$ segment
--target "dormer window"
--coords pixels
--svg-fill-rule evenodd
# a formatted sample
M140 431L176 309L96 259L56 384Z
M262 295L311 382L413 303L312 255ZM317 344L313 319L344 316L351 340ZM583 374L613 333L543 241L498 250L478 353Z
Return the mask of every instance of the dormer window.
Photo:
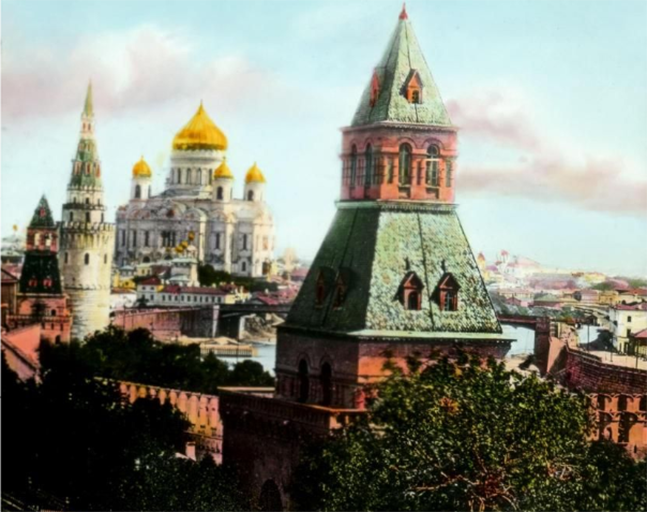
M452 311L457 311L458 307L458 297L460 286L452 274L446 271L441 278L434 292L434 298L437 302L441 311L451 312Z
M422 292L424 288L424 284L414 271L409 271L404 277L400 284L398 291L398 299L402 305L406 310L422 310Z
M333 308L337 309L342 307L346 297L349 284L350 276L348 269L340 269L339 273L335 282L335 293L333 303Z
M422 103L422 85L423 85L418 72L415 70L411 70L404 85L404 94L408 102L412 104L418 104Z
M370 94L370 107L374 107L377 101L379 94L379 87L380 89L379 79L375 70L371 79Z

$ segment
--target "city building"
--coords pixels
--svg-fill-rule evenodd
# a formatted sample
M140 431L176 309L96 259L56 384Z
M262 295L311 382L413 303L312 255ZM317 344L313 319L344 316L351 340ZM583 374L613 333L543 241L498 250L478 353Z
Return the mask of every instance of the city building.
M59 266L63 281L63 287L69 298L74 321L72 332L72 338L83 339L86 335L102 329L109 324L111 273L114 243L114 225L106 222L101 163L99 159L95 137L95 123L91 85L89 85L81 118L81 132L76 154L72 162L72 171L67 190L67 198L62 208L62 219L60 223L60 253Z
M365 408L365 386L383 378L387 360L406 368L406 359L415 354L424 359L433 351L453 355L459 347L477 355L502 358L509 349L511 340L504 336L456 211L454 201L458 132L451 122L404 8L383 57L373 72L350 126L343 129L341 196L334 219L284 324L278 327L275 373L278 380L273 398L232 390L222 390L220 405L224 425L223 464L237 467L262 504L270 494L289 501L289 487L300 444L294 440L325 434Z
M626 353L629 348L629 340L633 332L637 333L647 328L647 303L642 303L633 305L619 304L609 309L609 317L614 346L619 352Z
M175 249L180 249L183 241L195 246L196 257L200 262L211 264L215 269L243 276L259 277L268 273L274 250L274 221L266 200L266 178L255 162L245 174L243 194L241 198L234 197L235 178L226 161L227 138L209 117L201 103L197 112L173 139L169 170L164 191L158 195L153 195L151 185L154 173L143 158L133 166L130 202L117 210L116 263L120 265L159 261L173 258Z
M247 300L251 295L242 289L234 286L207 287L195 286L182 286L175 284L165 284L157 277L150 277L137 285L137 303L149 306L175 307L202 306L208 304L233 304Z
M58 230L44 195L39 202L27 231L26 252L13 311L6 316L7 325L12 329L18 328L33 324L41 324L41 337L52 342L70 342L72 319L68 307L67 298L63 291L59 268L58 256L59 242Z
M15 314L16 309L18 284L19 282L18 278L3 268L1 270L1 325L6 327L6 319L9 314Z

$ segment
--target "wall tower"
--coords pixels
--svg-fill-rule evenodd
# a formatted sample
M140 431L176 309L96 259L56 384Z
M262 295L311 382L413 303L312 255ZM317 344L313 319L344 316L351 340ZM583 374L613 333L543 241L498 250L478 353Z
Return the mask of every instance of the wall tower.
M72 337L82 339L88 334L106 327L109 322L110 281L114 242L114 225L106 222L101 169L95 138L95 125L91 83L88 87L83 111L81 117L81 130L76 155L72 162L72 171L67 190L67 199L62 209L62 220L60 225L61 257L59 261L64 288L70 299L70 304L74 318Z

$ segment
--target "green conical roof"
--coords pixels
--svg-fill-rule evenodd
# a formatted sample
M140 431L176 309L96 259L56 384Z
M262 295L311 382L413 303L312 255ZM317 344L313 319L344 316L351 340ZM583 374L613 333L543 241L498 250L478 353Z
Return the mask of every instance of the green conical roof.
M379 84L379 94L374 104L371 105L371 80L365 90L352 122L352 126L364 125L380 122L399 122L446 126L452 126L451 121L418 42L405 10L403 9L394 32L383 56L375 70ZM422 94L421 103L415 104L408 101L405 93L406 85L416 72L422 84Z
M53 219L51 211L45 196L44 194L41 198L30 223L29 228L54 228L56 225Z
M93 105L92 90L92 86L91 81L88 85L86 96L83 113L85 116L92 117L93 115Z

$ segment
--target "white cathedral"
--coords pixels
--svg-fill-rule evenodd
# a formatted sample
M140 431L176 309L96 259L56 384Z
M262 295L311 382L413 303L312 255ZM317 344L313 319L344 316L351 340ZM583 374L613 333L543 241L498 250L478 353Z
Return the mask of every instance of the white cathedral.
M234 176L226 163L227 137L213 122L201 104L194 117L175 135L165 190L155 197L151 193L152 171L143 158L133 166L130 202L118 208L116 221L115 260L119 266L191 256L201 262L210 264L216 269L244 276L258 277L267 273L272 259L275 241L273 217L265 201L266 179L255 162L245 176L244 194L242 200L233 197Z

